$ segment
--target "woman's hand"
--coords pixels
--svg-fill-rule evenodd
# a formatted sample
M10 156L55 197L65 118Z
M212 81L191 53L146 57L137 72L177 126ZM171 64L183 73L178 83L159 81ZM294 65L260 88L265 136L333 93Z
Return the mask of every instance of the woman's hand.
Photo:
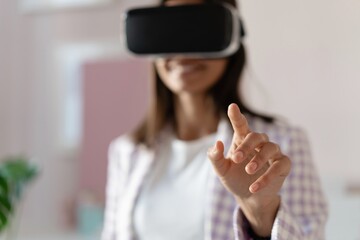
M234 195L244 214L250 223L255 233L260 236L270 236L272 227L278 209L280 204L280 198L278 193L285 179L289 173L291 164L287 156L283 155L278 145L269 141L268 136L265 134L252 132L249 128L247 120L236 104L231 104L228 109L228 115L234 130L233 140L229 151L225 158L224 153L224 146L221 141L217 141L214 147L208 150L208 158L211 160L216 172L226 189Z

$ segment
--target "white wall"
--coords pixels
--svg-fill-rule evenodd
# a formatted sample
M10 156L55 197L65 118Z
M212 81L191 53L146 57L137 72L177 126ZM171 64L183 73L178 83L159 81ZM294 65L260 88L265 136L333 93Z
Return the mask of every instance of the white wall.
M277 0L268 1L244 0L241 4L247 31L246 43L249 54L250 69L247 75L252 104L259 109L274 112L305 128L313 144L313 150L316 163L324 179L332 178L344 181L350 180L360 182L360 164L356 152L360 130L360 109L357 105L360 101L360 73L359 69L360 57L360 2L356 0L307 0L299 1ZM64 151L61 141L61 132L62 82L57 75L54 57L57 48L69 44L94 43L100 45L104 43L117 44L119 37L119 27L120 11L123 6L134 4L133 0L125 2L119 1L110 5L96 8L27 15L21 15L18 10L16 1L0 0L0 156L18 153L24 153L38 157L36 161L43 167L43 173L27 197L24 207L24 215L21 228L21 232L55 232L66 228L66 202L71 201L76 187L76 151Z
M268 94L265 102L254 98L255 105L259 107L285 116L292 122L303 126L307 131L313 143L313 150L317 164L323 176L329 176L360 181L360 170L359 158L356 151L360 132L360 109L358 105L360 98L358 92L360 88L360 2L353 0L325 0L313 1L309 0L301 1L275 0L271 1L242 1L242 11L249 34L246 43L249 48L250 62L258 80L266 90Z
M61 115L63 103L63 80L56 75L57 69L55 56L56 50L64 45L86 41L95 44L105 42L116 42L119 37L119 4L115 3L95 9L91 8L82 10L24 15L18 12L17 1L0 0L0 7L0 158L12 154L24 154L35 157L35 161L41 166L42 173L27 196L24 206L21 233L59 232L67 228L72 219L68 219L71 206L76 188L77 166L76 162L77 152L70 149L64 149L62 143L62 128L63 124Z
M268 1L244 0L242 4L242 12L249 35L246 40L250 57L250 71L247 75L247 84L250 90L252 103L259 109L282 115L291 122L301 126L306 129L312 145L314 159L321 176L325 192L328 198L330 215L327 227L327 239L360 239L360 197L359 193L360 185L360 164L357 152L358 138L360 134L360 109L358 105L360 101L360 35L360 2L355 0L323 0L315 1L309 0L299 1L277 0ZM353 184L357 193L348 191L349 184Z

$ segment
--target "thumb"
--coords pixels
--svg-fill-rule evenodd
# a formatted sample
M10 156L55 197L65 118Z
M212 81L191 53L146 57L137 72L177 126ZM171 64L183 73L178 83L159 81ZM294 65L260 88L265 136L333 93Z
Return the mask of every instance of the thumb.
M214 146L209 149L207 153L208 157L210 160L217 174L222 177L223 176L225 176L227 172L230 167L231 161L230 161L224 157L224 146L223 142L219 141L217 141Z

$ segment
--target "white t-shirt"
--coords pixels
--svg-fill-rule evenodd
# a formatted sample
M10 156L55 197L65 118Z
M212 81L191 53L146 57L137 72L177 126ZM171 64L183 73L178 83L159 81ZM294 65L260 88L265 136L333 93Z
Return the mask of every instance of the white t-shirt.
M161 149L155 160L154 165L144 185L134 210L134 226L137 239L142 240L181 240L195 240L204 239L204 220L206 189L209 172L211 168L211 164L207 157L207 151L215 142L215 133L205 137L191 141L184 141L177 139L172 135L169 139L165 139Z

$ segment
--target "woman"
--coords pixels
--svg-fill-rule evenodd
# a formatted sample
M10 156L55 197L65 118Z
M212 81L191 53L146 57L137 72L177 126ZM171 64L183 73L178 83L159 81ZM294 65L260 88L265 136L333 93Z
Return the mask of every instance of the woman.
M154 240L173 239L323 239L325 222L327 217L327 208L310 155L306 137L302 130L278 122L272 118L255 113L245 106L237 91L240 79L245 63L245 53L244 46L240 46L239 50L230 57L222 59L188 59L179 57L155 59L154 65L156 75L153 90L153 100L149 112L142 125L131 134L123 136L113 141L109 150L109 165L106 209L103 239L142 239ZM168 6L174 5L203 3L203 0L167 0L164 4ZM234 0L217 0L237 6Z

